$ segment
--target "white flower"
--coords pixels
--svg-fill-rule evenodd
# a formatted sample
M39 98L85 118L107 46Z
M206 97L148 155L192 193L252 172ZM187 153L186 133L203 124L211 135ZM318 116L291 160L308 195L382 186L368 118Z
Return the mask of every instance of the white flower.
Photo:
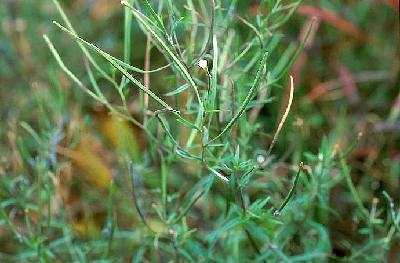
M266 160L265 156L261 154L258 154L256 158L257 163L259 164L263 164Z
M207 68L207 60L201 59L200 61L199 59L198 66L204 70L208 69Z

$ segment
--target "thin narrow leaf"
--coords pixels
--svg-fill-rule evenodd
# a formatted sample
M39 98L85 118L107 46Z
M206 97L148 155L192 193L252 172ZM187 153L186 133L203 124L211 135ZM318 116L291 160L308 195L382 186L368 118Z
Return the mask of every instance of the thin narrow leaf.
M216 140L219 138L228 131L239 118L243 113L254 95L254 94L258 87L267 58L268 54L269 53L265 50L264 50L257 70L256 77L252 85L240 108L233 118L231 120L221 132L221 133L217 135L214 139L211 140L211 142Z

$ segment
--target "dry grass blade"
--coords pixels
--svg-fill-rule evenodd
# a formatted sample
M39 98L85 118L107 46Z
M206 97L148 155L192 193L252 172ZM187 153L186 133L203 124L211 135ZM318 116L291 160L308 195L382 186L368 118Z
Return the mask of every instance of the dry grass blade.
M362 31L358 26L331 11L327 10L323 8L317 7L310 5L301 5L298 10L298 13L312 17L317 17L322 20L343 31L358 39L359 40L363 41L367 40L367 34Z
M267 152L267 156L270 155L271 152L278 138L279 134L282 129L290 110L292 104L294 91L294 81L292 76L290 76L290 82L291 80L290 88L290 92L288 104L280 122L276 131L273 137L273 139Z

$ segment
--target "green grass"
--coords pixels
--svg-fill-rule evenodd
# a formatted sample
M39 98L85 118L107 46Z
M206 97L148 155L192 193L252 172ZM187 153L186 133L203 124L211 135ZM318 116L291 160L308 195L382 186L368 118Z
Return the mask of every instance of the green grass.
M400 210L397 190L400 180L398 121L398 106L393 100L399 93L399 64L388 65L387 60L399 55L398 45L383 28L396 32L399 26L390 22L397 14L390 7L381 3L341 1L297 1L263 0L256 6L247 1L227 0L123 1L120 6L100 2L41 0L35 3L23 1L16 7L7 2L0 10L5 33L0 39L1 54L8 62L0 62L0 76L10 88L0 90L0 115L5 120L0 126L0 151L4 156L0 161L0 262L342 262L390 262L398 256ZM369 34L368 42L355 42L339 28L315 18L301 16L301 4L319 6L358 25ZM354 105L345 89L330 88L319 102L309 99L316 84L326 81L345 86L337 72L338 65L345 66L356 80L358 95L362 101ZM101 19L94 12L106 4L107 17ZM307 60L298 74L292 70L305 55ZM314 30L318 30L312 47L308 44ZM207 60L207 67L201 68L198 62ZM13 16L14 7L17 11L18 19Z

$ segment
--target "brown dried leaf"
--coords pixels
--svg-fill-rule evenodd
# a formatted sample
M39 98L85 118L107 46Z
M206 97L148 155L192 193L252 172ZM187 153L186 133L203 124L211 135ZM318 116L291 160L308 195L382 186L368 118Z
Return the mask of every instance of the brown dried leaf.
M60 147L58 148L58 152L66 157L72 161L74 168L78 168L83 179L89 183L89 184L104 190L108 189L112 176L112 171L109 167L110 165L102 146L93 136L88 133L84 133L81 137L78 144L74 150L72 150Z
M344 94L348 99L350 103L351 104L355 104L359 102L360 100L358 93L356 82L353 74L347 67L343 65L339 65L338 68L339 78L342 85L343 92Z
M119 0L97 0L95 2L90 10L91 17L94 19L100 19L108 16L118 9L120 9L121 5Z
M352 23L347 20L328 10L310 5L304 5L304 4L299 7L298 12L300 14L306 15L310 17L316 17L323 21L327 22L338 29L347 33L353 36L357 39L363 41L367 40L367 35L358 27Z

